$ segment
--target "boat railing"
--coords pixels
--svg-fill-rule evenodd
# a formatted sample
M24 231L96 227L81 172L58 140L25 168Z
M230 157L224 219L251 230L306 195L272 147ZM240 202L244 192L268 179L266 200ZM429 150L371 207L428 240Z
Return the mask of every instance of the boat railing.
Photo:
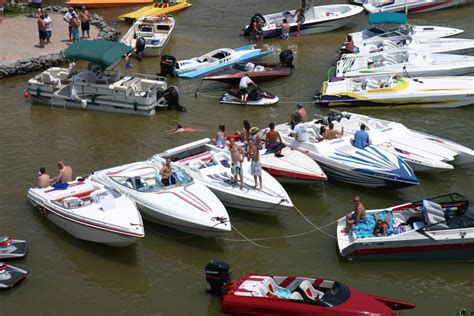
M149 74L137 73L132 73L132 76L137 77L143 79L154 80L166 82L167 80L167 78L163 76Z

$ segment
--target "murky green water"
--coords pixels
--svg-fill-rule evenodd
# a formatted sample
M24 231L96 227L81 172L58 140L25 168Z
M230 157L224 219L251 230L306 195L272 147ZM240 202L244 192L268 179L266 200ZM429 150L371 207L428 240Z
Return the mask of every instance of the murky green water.
M217 99L228 86L208 83L196 99L193 94L200 82L173 79L169 82L179 87L183 104L188 108L188 113L162 112L150 118L105 113L68 110L28 104L22 95L31 74L0 81L0 202L0 233L29 240L30 250L27 258L12 263L29 270L30 274L22 285L0 295L0 315L63 314L97 315L102 314L212 315L219 314L220 300L205 293L204 266L210 259L220 258L232 265L234 278L252 272L328 277L367 292L417 302L417 309L405 315L454 315L462 307L474 310L474 276L471 263L348 263L338 257L336 240L314 231L294 210L273 218L251 215L238 210L229 210L233 225L250 238L279 237L308 232L298 237L258 241L264 248L247 243L235 232L218 240L187 236L168 228L146 223L146 237L135 246L124 249L115 249L83 242L70 236L42 217L29 204L25 196L27 190L35 181L37 168L44 166L53 174L58 158L72 164L76 175L145 158L165 149L213 134L218 124L226 124L231 131L240 127L242 119L247 119L254 125L261 126L286 120L297 102L307 102L306 109L310 114L324 112L310 104L314 90L318 89L334 54L346 33L366 27L366 15L360 15L347 27L331 33L293 38L289 41L270 40L263 43L276 51L289 47L294 50L296 67L290 78L262 84L264 88L278 95L283 102L272 108L243 107L217 104ZM330 224L352 208L351 197L359 193L368 208L377 208L456 191L473 200L473 165L445 173L419 176L421 186L395 191L370 190L336 183L322 185L286 187L295 205L316 225ZM193 2L193 8L176 15L177 27L166 51L179 59L193 57L219 47L239 47L249 42L238 34L253 12L277 12L296 6L298 1L244 1L202 0ZM447 110L402 110L398 109L362 110L358 112L398 121L412 128L431 133L474 147L472 132L474 113L472 108ZM474 38L474 5L414 16L413 21L419 24L446 25L465 29L464 37ZM150 58L141 63L133 62L136 72L155 73L159 71L159 58ZM164 131L178 123L203 131L189 135L164 136ZM128 26L115 21L115 17L129 9L123 8L98 11L124 33ZM335 226L329 226L327 231L335 235ZM279 58L277 52L268 60Z

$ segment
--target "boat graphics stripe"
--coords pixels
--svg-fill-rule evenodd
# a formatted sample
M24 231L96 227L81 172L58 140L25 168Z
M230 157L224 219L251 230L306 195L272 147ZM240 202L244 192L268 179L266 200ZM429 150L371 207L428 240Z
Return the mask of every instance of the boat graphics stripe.
M354 251L347 256L352 257L368 255L398 253L426 251L452 250L457 249L474 249L474 242L469 243L444 244L431 245L413 246L398 247L390 248L382 248L376 249L378 248L359 249Z
M326 181L327 177L323 175L319 176L317 175L313 175L302 173L287 171L279 169L274 169L263 166L264 169L273 176L278 177L283 177L293 179L295 179L313 181Z
M164 190L165 191L161 191L154 193L159 195L164 194L171 194L182 200L188 204L192 205L195 208L203 212L208 213L212 213L212 209L204 202L195 195L190 192L190 191L186 190L186 192L191 195L185 195L189 198L185 198L182 194L177 194L176 192ZM186 189L187 185L185 188Z

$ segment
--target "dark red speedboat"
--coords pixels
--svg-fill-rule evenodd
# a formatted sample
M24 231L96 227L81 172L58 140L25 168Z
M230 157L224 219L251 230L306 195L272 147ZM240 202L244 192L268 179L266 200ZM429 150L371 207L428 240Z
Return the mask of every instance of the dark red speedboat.
M261 81L279 78L289 76L293 67L293 55L291 50L285 50L280 53L280 64L258 63L249 62L245 63L237 63L225 68L216 70L203 77L203 80L211 80L224 82L232 84L238 83L244 75L248 75L253 80L258 82Z
M312 278L288 276L279 276L260 274L249 274L235 282L230 282L230 268L224 261L210 261L206 267L206 278L211 287L211 292L215 294L224 294L221 308L221 312L226 313L253 315L293 315L304 316L308 315L329 316L339 315L344 316L370 315L387 316L397 315L396 310L413 309L416 305L408 302L382 297L365 294L335 281L319 278Z

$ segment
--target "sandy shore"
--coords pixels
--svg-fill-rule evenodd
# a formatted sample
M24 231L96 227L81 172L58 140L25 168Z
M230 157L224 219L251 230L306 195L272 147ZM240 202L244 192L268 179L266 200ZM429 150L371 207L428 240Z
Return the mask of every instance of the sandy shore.
M24 15L11 17L4 17L0 25L0 64L9 64L24 58L37 57L61 52L71 44L68 39L68 27L61 14L49 13L52 20L52 34L51 43L44 48L40 48L37 27L37 18ZM91 38L97 38L99 31L97 27L91 25L90 34Z

